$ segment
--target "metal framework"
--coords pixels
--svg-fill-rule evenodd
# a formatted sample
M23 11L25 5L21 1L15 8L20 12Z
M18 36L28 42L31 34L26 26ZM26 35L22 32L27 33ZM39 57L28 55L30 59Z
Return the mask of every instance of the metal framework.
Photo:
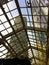
M49 65L48 61L49 61L48 55L49 53L48 48L49 50L48 46L49 48L49 4L48 6L49 1L48 0L44 1L46 0L8 0L10 1L6 0L4 2L4 0L0 2L0 59L3 58L7 58L5 59L10 58L12 58L19 57L23 54L28 56L30 58L31 64L44 65Z

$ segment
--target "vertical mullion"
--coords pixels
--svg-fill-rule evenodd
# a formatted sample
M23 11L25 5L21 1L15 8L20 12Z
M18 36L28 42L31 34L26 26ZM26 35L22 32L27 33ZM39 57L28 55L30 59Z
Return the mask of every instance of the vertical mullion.
M32 14L32 19L33 27L35 27L34 22L33 16ZM31 15L32 13L33 15L32 10L31 0L28 1L30 1L31 13ZM34 28L35 39L36 37L36 33ZM38 49L37 40L36 38L36 40L36 43ZM36 65L36 61L34 57L35 63ZM33 54L34 54L34 53L33 52Z
M49 1L48 4L48 17L47 28L47 40L46 51L46 65L48 65L49 53Z

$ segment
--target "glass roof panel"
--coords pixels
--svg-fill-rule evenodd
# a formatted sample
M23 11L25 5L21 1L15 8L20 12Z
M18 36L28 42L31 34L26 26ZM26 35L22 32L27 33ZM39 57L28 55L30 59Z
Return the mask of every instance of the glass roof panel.
M0 7L0 15L4 13L3 12Z
M7 28L11 26L10 25L7 21L5 24L4 22L4 26Z
M7 14L7 15L9 19L12 19L12 17L9 11Z
M0 15L0 20L3 22L7 21L6 17L3 15L1 17Z
M12 10L16 8L16 6L15 1L12 1L8 3L7 4L10 10Z
M3 7L5 11L6 12L10 11L9 10L6 4L4 4Z
M12 16L14 17L19 16L18 10L17 9L12 11L11 12Z
M3 36L9 33L5 30L1 32Z
M5 28L2 23L0 26L0 31L4 30Z
M18 0L20 7L25 7L26 6L25 1L26 0Z
M46 49L47 41L47 32L46 34L47 30L47 28L48 24L47 26L48 18L48 0L10 0L8 3L2 4L0 5L3 7L0 7L0 44L1 42L0 47L1 51L0 52L0 58L11 58L17 55L21 57L21 54L26 55L23 57L28 56L31 61L31 63L35 65L35 64L40 65L41 62L42 64L43 65L44 65L44 62L46 58L46 51L47 47ZM3 44L4 42L5 44L5 45ZM18 3L16 2L18 1Z

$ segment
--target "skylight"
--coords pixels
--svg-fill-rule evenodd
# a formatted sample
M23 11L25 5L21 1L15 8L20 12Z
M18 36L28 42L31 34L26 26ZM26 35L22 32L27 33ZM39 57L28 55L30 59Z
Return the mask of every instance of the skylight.
M26 55L26 57L28 53L28 57L32 60L33 64L37 64L38 60L39 61L44 63L46 55L45 50L46 50L47 38L47 34L46 36L47 29L48 15L48 1L46 0L47 1L43 0L10 0L9 1L5 3L5 2L0 5L3 7L0 7L0 44L1 42L0 47L0 58L8 58L13 57L17 55L20 56L22 54ZM1 51L4 50L3 52ZM18 1L18 3L16 2ZM41 58L42 56L42 60Z

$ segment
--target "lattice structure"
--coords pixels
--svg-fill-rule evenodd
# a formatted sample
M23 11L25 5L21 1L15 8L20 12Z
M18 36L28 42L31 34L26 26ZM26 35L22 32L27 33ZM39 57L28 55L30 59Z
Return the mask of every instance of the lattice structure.
M49 13L48 15L49 10L48 12L49 4L48 6L49 2L48 0L3 0L1 1L0 2L0 59L3 58L8 59L6 58L10 58L21 57L21 55L28 56L31 62L31 64L38 65L48 65L48 60L49 62L48 55L49 53L47 49L48 49L49 45L48 42L49 44L49 30L48 32L49 26Z

